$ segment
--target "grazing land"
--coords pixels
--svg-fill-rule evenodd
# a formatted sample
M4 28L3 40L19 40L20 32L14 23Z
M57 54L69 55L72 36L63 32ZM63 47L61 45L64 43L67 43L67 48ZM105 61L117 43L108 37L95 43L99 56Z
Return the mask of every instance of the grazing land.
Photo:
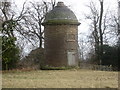
M118 88L118 72L108 71L99 71L85 70L81 69L75 70L77 69L74 69L70 70L45 70L27 71L11 71L3 72L2 77L2 87L5 88Z

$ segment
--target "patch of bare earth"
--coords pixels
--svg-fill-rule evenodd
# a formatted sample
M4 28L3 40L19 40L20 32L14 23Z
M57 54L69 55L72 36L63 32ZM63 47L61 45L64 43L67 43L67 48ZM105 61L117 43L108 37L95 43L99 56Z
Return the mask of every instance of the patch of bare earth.
M2 87L5 88L118 88L118 72L106 71L101 71L83 70L39 70L37 71L33 71L25 72L19 71L11 72L7 72L3 73L2 78Z

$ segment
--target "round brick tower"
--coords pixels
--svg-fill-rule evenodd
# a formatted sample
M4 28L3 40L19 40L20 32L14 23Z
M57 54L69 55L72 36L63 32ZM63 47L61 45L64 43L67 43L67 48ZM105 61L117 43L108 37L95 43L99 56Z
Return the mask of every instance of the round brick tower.
M65 6L63 2L58 2L56 7L54 9L47 13L45 19L43 23L44 29L44 36L45 44L44 42L45 54L45 62L44 62L46 66L53 67L60 67L77 66L78 64L78 25L80 24L77 19L74 13L66 6Z

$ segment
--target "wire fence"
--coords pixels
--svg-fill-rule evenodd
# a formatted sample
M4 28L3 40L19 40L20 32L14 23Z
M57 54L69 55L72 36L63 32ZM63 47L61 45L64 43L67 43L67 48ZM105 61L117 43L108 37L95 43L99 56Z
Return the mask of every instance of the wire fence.
M112 66L111 64L110 66L98 65L86 64L80 64L80 68L83 69L95 70L106 71L111 71L115 70Z

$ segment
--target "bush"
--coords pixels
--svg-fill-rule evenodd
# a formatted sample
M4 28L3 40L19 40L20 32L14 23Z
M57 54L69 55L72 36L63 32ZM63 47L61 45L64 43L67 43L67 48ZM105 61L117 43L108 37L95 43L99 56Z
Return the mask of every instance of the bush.
M103 58L102 56L103 59L102 64L105 65L112 65L114 67L118 67L118 53L117 46L114 46L104 45L103 50Z
M2 68L3 70L7 70L11 69L16 68L16 65L20 57L19 54L19 49L15 44L15 40L17 39L13 38L12 38L4 36L2 38Z

